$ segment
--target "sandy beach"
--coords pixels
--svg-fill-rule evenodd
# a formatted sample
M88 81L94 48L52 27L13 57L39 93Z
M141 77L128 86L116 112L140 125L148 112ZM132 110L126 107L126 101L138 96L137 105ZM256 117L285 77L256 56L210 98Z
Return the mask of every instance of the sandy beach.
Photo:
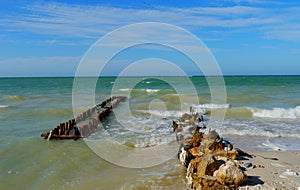
M300 151L295 151L277 152L274 151L270 152L265 152L253 153L253 158L249 158L249 160L240 160L243 166L246 163L252 163L252 167L246 168L245 174L246 173L248 177L246 184L238 188L241 190L250 190L263 189L267 190L276 189L285 189L289 190L296 189L300 189L300 174L299 176L300 168Z

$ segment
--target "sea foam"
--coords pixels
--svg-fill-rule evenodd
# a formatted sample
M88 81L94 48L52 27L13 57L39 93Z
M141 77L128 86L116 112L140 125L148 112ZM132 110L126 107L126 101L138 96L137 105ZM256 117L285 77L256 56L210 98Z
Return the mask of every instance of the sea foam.
M228 104L201 104L194 107L198 108L211 109L226 109L230 107L230 105Z
M120 89L120 91L130 91L132 89L126 88L124 89Z
M146 89L146 92L149 93L155 93L161 91L158 89Z
M266 118L283 119L296 119L300 118L300 106L298 106L294 108L282 108L264 109L260 109L252 108L251 110L254 117Z
M121 89L119 90L124 92L129 91L133 91L131 90L138 91L146 91L148 93L155 93L160 91L160 89L137 89L123 88L125 89Z

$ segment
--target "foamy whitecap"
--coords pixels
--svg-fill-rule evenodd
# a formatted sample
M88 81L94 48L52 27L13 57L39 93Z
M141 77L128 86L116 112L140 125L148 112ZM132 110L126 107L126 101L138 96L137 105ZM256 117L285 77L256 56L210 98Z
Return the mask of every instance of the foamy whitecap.
M228 104L201 104L194 107L198 108L211 109L226 109L230 107L230 105Z
M6 105L0 105L0 108L8 108L10 106Z
M126 88L124 89L120 89L120 91L130 91L132 89Z
M150 112L153 116L154 115L164 118L173 117L180 117L183 113L184 112L178 111L164 111L154 110L150 110Z
M287 108L289 109L282 108L264 109L251 109L252 113L254 117L267 118L285 119L295 119L300 118L300 106L298 106L294 108Z
M155 93L161 91L158 89L146 89L146 92L151 93Z
M120 89L120 91L129 91L133 90L138 91L146 91L148 93L155 93L160 91L160 89L137 89L123 88L125 89Z

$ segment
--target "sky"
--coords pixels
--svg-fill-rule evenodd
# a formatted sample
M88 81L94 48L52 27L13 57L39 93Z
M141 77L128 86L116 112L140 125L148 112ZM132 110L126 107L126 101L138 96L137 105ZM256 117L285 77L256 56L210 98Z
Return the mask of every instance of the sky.
M211 51L224 75L300 75L300 2L296 0L279 1L275 0L167 0L150 0L146 1L133 0L129 1L121 0L99 1L78 0L44 1L21 0L10 1L0 0L0 77L28 77L51 76L74 76L80 61L92 45L109 33L121 27L142 22L157 22L175 25L189 31L203 42ZM104 74L109 75L118 75L120 71L118 64L130 65L130 61L144 58L148 55L175 62L179 67L184 62L189 62L177 53L158 47L149 47L135 52L129 51L115 59L113 65L106 67ZM184 71L189 75L195 75L201 73L188 64L182 67L191 68ZM128 39L132 38L130 33L122 35Z

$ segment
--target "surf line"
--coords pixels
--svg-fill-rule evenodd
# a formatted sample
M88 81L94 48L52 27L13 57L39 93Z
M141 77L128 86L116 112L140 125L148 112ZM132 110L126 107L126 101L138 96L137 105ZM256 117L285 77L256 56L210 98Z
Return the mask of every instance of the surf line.
M61 123L47 133L41 133L41 137L48 140L57 139L72 139L76 140L82 138L90 136L98 128L98 124L101 122L111 113L112 109L115 109L121 102L125 102L127 98L126 96L113 96L98 104L80 114L74 118L66 122Z

